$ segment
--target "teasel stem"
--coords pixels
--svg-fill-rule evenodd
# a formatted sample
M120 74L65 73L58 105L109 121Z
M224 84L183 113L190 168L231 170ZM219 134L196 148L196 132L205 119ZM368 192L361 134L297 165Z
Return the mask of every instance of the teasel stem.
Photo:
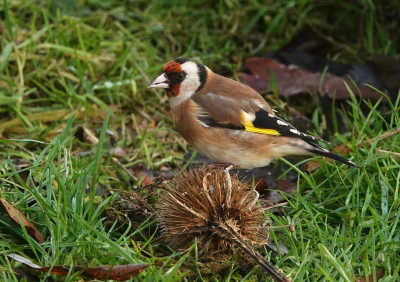
M246 241L240 234L237 230L228 223L220 221L215 231L220 233L219 235L224 237L229 240L237 246L247 255L256 263L270 275L275 281L280 282L289 282L293 281L285 276L280 272L263 256L248 243Z

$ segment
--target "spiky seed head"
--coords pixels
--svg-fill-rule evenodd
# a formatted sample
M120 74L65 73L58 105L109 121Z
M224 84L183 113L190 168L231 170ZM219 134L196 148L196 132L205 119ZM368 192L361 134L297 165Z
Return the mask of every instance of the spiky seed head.
M212 252L231 253L237 248L226 231L227 224L231 230L236 230L247 243L259 245L266 243L268 236L268 229L264 226L265 218L263 211L257 204L258 194L250 185L239 180L236 174L232 175L226 170L206 168L190 169L183 172L168 182L164 184L159 203L159 220L165 236L171 247L181 251L187 250L197 238L199 248L202 252L207 249Z

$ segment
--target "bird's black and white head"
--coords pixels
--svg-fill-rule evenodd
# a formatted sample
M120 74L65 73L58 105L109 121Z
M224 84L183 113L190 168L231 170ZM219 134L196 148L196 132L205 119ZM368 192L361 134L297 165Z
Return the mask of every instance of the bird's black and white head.
M148 88L161 88L165 89L167 95L170 99L171 105L176 105L186 100L203 87L207 77L207 67L201 64L185 58L177 58L167 63L164 67L161 74L149 84Z

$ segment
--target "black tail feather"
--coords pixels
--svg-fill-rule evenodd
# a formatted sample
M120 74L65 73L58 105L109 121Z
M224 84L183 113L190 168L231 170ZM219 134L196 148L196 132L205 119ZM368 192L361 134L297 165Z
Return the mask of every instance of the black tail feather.
M319 155L327 157L341 162L347 165L358 168L358 166L353 162L341 156L331 152L315 144L312 144L312 145L317 147L314 148L306 149L308 152Z

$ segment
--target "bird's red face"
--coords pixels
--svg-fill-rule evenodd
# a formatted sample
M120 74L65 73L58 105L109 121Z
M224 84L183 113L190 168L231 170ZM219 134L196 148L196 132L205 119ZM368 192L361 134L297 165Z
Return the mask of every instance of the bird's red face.
M192 95L203 86L207 75L206 67L188 59L182 58L178 58L167 63L164 67L160 76L155 79L149 84L148 88L161 88L165 89L166 93L169 98L187 97Z

